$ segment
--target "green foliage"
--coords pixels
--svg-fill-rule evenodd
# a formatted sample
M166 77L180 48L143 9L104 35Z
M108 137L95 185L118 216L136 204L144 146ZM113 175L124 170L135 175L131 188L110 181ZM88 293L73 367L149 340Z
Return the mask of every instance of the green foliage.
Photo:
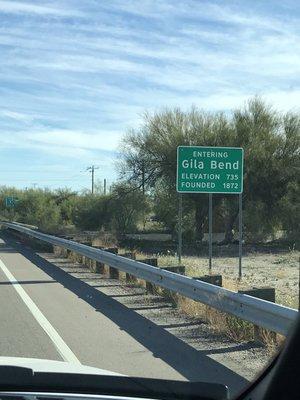
M42 194L37 191L31 190L24 193L17 205L17 211L19 214L19 221L38 226L43 230L49 232L53 232L57 231L57 228L62 224L62 220L59 207L51 197L50 193Z
M50 232L56 232L63 222L59 206L58 206L53 197L53 194L48 190L33 189L27 190L20 190L13 188L2 187L0 191L0 210L2 218L38 226L43 230ZM19 198L15 207L9 208L5 208L5 197L12 196Z
M164 180L160 180L155 187L155 192L153 202L153 210L158 220L162 222L167 230L173 232L174 236L178 233L178 221L177 214L178 216L179 197L177 193L169 188L164 184ZM195 219L195 214L192 200L188 198L183 198L183 237L186 243L189 242L193 242L195 239L195 232L193 228L193 224Z
M149 199L144 195L138 187L124 183L114 185L111 195L106 196L97 194L93 195L89 193L79 195L67 189L61 189L53 191L37 189L23 190L4 187L0 188L0 215L1 219L25 223L38 226L42 230L52 233L57 233L63 230L69 225L74 225L79 229L89 230L112 229L119 233L130 232L137 229L137 225L143 220L149 209ZM5 198L8 196L14 196L18 198L17 206L9 208L5 206Z
M244 230L244 238L249 242L261 242L267 239L274 239L277 230L280 229L280 222L277 213L270 213L268 209L266 204L260 200L255 201L248 201L247 206L244 211L243 216L245 229Z
M123 233L135 231L139 222L140 222L145 218L145 214L149 211L149 205L146 198L143 194L141 190L134 185L122 182L117 184L113 185L110 204L110 213L112 217L112 226L117 233Z
M160 180L170 193L175 191L176 170L177 156L176 150L179 145L195 145L218 146L233 145L234 131L227 118L221 113L214 114L202 112L193 107L190 112L184 112L177 108L172 110L166 110L152 115L147 112L144 116L144 122L140 129L130 131L122 142L123 160L119 167L122 176L137 184L141 184L143 178L148 187L154 188ZM187 194L186 198L193 203L192 208L195 212L194 225L194 236L201 240L203 235L203 228L207 212L207 203L202 196L195 194ZM176 221L171 224L169 220L169 226L176 227ZM177 197L172 193L173 200ZM172 219L176 218L175 212ZM168 206L173 208L174 204Z
M281 200L279 204L279 210L282 217L282 224L283 228L287 233L288 238L299 241L300 233L300 185L299 181L295 182L291 182L288 186L288 190Z
M177 223L177 219L173 217L177 215L178 209L178 196L176 192L165 186L163 181L159 181L155 186L154 203L154 208L153 210L158 220L164 223L165 227L170 231L175 232Z
M185 112L177 108L164 110L152 114L146 113L142 124L138 129L130 131L124 138L121 151L123 156L119 165L122 181L114 185L109 195L104 195L100 184L95 186L96 192L93 196L88 191L77 194L68 189L53 190L43 189L20 190L12 187L0 187L0 218L8 220L12 220L35 225L48 232L59 232L69 226L87 230L112 229L118 233L132 232L144 225L150 210L162 225L176 236L178 229L178 195L175 188L176 176L176 148L180 145L218 146L243 147L245 156L243 204L244 212L244 229L246 240L259 241L276 234L276 230L285 230L289 238L295 240L299 237L300 215L299 201L300 187L299 179L300 161L300 115L293 113L282 114L273 109L258 98L253 98L242 108L234 111L231 115L204 112L194 107L190 110ZM203 194L184 194L183 199L183 234L185 242L200 241L207 226L208 204L208 196ZM214 228L219 231L226 230L225 242L233 241L233 230L237 230L238 201L236 196L226 196L221 194L213 196L214 218ZM19 199L15 207L5 207L4 198L12 195ZM143 186L147 191L143 194Z
M62 219L64 224L72 224L73 222L73 212L77 202L77 193L69 190L70 189L58 189L53 192L53 199L60 209Z
M74 223L77 227L81 229L92 230L97 230L108 227L111 219L110 210L110 198L105 196L86 194L88 195L77 197L74 202L72 212L72 219Z
M157 215L174 234L176 230L177 208L178 198L175 191L176 175L176 150L179 145L185 145L243 147L245 156L244 169L244 186L243 201L245 213L244 223L249 238L259 237L260 239L274 233L274 229L284 228L296 232L296 224L285 216L289 209L299 216L299 211L295 204L296 193L295 184L299 170L300 120L299 114L288 113L284 115L277 112L258 98L253 98L242 108L233 112L232 116L226 116L221 113L207 113L194 108L186 112L177 109L168 109L152 114L146 113L142 125L138 129L130 131L125 137L122 144L123 160L119 165L121 176L139 185L144 180L148 188L154 191L154 208ZM187 222L189 226L185 228L190 232L189 236L201 241L207 222L207 197L202 194L184 194L184 200L189 206ZM236 225L238 203L233 196L214 195L214 212L218 215L222 214L223 225L226 230L226 240L233 240L232 230Z

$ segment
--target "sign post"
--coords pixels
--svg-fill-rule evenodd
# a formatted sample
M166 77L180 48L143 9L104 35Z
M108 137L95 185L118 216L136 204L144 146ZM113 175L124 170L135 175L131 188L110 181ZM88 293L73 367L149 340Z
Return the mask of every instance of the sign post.
M189 146L178 146L177 151L177 176L176 185L178 194L187 193L209 193L209 269L211 272L212 264L212 193L233 194L239 194L239 277L241 277L242 269L242 205L243 179L243 148L219 147Z
M241 279L242 275L242 193L240 193L239 196L239 279Z
M212 193L209 193L209 271L211 274L212 266Z
M178 219L178 259L179 265L181 265L182 251L182 195L183 194L179 193L179 200Z

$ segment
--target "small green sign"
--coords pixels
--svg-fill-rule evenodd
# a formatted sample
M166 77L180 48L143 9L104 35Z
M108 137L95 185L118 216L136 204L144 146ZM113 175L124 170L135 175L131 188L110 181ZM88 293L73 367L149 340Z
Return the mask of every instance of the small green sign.
M5 206L8 207L15 207L16 204L18 200L18 198L11 196L7 197L5 199Z
M243 192L243 148L217 147L187 146L179 146L177 149L177 191L181 193L213 193L238 194Z

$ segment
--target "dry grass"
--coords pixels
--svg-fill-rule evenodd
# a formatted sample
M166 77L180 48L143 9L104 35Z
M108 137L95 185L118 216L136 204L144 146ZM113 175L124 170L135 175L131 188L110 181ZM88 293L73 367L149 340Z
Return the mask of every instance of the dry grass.
M93 246L108 247L116 247L118 246L118 242L115 236L114 235L109 233L104 232L98 234L97 237L93 238L92 241Z
M223 334L235 342L254 341L254 325L248 322L229 314L223 313L213 308L178 295L177 301L177 305L180 310L187 315L204 321L210 324L213 332L217 334ZM284 345L285 337L266 330L259 328L259 336L256 340L266 346L270 352L277 352L280 347Z
M195 301L179 296L177 304L180 310L189 316L198 318L210 324L214 332L220 334L224 334L231 339L238 342L241 341L248 341L253 339L253 325L247 322L235 317L225 313L223 313L215 309Z
M298 277L298 266L296 261L299 256L299 252L292 251L292 252L282 255L276 259L276 255L256 254L251 256L244 260L243 275L242 281L235 276L237 259L225 258L216 260L213 272L222 274L224 287L235 292L253 286L259 287L268 285L276 287L276 302L295 308L297 307L298 292L290 290L295 287L293 279L296 280L296 285L298 288L298 281L294 278ZM189 316L195 318L208 322L215 333L222 334L237 342L253 340L253 336L254 328L253 324L249 323L234 316L224 313L205 305L159 287L155 287L154 292L167 298L184 313ZM194 257L183 257L182 264L186 266L187 275L192 276L200 276L208 273L207 263L207 259ZM260 329L259 332L260 341L266 345L271 352L277 351L279 347L283 345L285 339L282 335L277 335L264 329ZM160 266L173 266L178 265L176 258L169 256L161 256L158 261ZM136 286L145 287L145 281L138 279L129 283ZM69 258L73 261L80 261L80 256L70 253ZM137 259L151 257L150 254L137 254ZM126 277L125 273L120 272L120 279L124 281ZM122 249L119 253L124 253L126 249Z
M243 275L241 280L238 279L238 259L233 257L220 257L213 260L212 274L221 274L223 279L223 287L235 291L247 289L253 287L262 287L266 286L275 287L276 295L276 303L294 308L298 308L298 297L299 263L300 251L291 250L284 253L273 254L252 253L243 258ZM207 258L199 257L184 257L182 259L182 265L186 265L186 276L199 276L208 274L208 262ZM178 265L178 261L176 257L170 256L159 256L159 266Z
M253 287L262 287L266 286L275 287L276 295L276 303L297 309L298 307L299 251L291 250L285 253L273 254L267 254L253 253L243 259L243 276L240 281L237 276L238 270L238 262L237 258L229 257L221 257L214 260L213 269L213 273L221 274L223 279L223 287L235 292ZM222 333L236 341L253 340L254 325L231 315L223 313L204 305L186 298L179 296L177 304L182 311L190 316L194 317L201 318L210 323L214 330L219 333ZM182 265L186 265L186 275L191 276L200 276L208 274L208 261L206 258L194 257L182 257ZM271 351L276 350L284 343L285 337L263 329L259 329L259 335L260 341L266 345ZM178 265L178 260L172 256L159 256L159 266L173 266Z

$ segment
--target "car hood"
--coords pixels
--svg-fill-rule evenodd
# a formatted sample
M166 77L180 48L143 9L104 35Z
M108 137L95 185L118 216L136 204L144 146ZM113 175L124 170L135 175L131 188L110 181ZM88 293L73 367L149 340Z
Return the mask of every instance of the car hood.
M16 394L15 400L30 399L23 394L31 393L35 397L31 400L43 399L42 393L58 394L61 399L71 394L76 394L77 400L81 400L79 395L93 395L105 395L105 399L112 398L137 398L163 398L167 400L189 400L208 399L221 400L228 399L228 390L225 385L216 383L179 381L124 376L118 373L103 369L83 365L79 363L71 363L60 361L30 358L0 357L0 389L1 399L6 393L10 395L6 400L13 400L12 393ZM49 395L45 400L51 400ZM57 400L57 396L52 400ZM86 374L86 377L81 376Z
M52 360L31 358L9 357L0 357L0 366L13 366L29 368L36 372L43 372L66 373L86 374L93 375L105 375L122 376L122 374L107 370L89 366L83 365L79 363L68 363L70 362Z

